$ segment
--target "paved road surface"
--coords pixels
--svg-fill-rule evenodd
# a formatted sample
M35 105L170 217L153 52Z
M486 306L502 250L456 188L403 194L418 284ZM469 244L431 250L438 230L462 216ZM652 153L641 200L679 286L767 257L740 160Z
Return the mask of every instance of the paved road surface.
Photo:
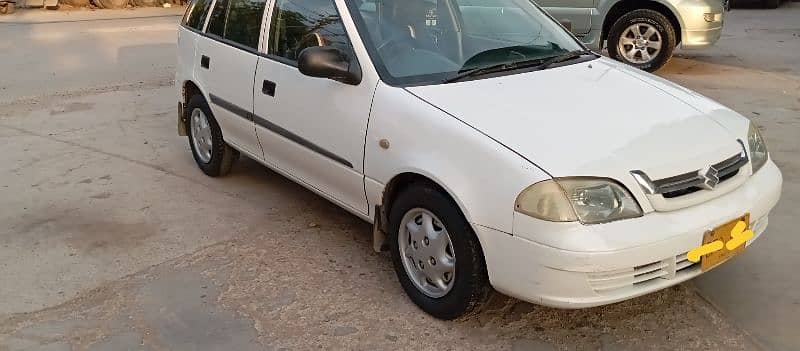
M180 9L77 12L23 12L17 17L0 17L0 78L0 141L5 147L0 159L0 276L0 350L137 349L266 349L353 348L358 349L427 347L530 350L567 349L800 349L794 326L800 325L799 280L794 271L800 257L791 220L800 217L797 205L800 195L800 66L795 53L800 52L800 3L782 11L734 10L719 46L705 51L681 53L661 74L729 105L760 124L786 179L784 197L773 215L768 233L745 255L687 285L612 306L581 311L558 311L498 297L479 315L456 323L437 322L420 313L403 295L386 256L371 253L369 226L325 201L249 160L238 163L231 177L210 180L196 170L184 139L174 135L174 29Z
M177 14L182 14L183 8L151 9L134 10L60 11L44 11L38 10L20 11L17 16L0 16L0 52L2 56L0 67L0 103L23 97L47 96L60 93L82 91L87 92L91 89L105 89L111 86L126 86L167 82L174 77Z
M769 350L800 350L800 292L800 276L796 273L800 264L800 245L796 221L800 218L800 117L800 3L784 3L784 8L778 11L764 10L733 10L727 22L723 36L718 46L699 52L683 52L662 74L668 78L697 90L731 107L757 123L762 129L773 157L784 173L784 191L781 201L771 217L767 234L743 255L696 280L695 284L710 301Z

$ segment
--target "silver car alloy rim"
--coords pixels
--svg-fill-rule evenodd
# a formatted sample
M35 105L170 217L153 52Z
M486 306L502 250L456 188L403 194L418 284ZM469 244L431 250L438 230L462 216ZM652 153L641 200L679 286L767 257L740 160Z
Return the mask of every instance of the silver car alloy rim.
M212 140L211 129L207 118L204 112L199 108L194 108L190 117L191 139L198 157L203 163L210 163L213 146Z
M646 23L637 23L630 26L623 31L618 44L618 52L624 56L627 61L639 64L647 63L653 60L661 51L663 44L663 40L660 33L653 25Z
M439 298L444 296L453 288L455 269L455 257L452 242L448 232L442 223L434 214L427 210L418 207L407 212L402 219L398 235L398 246L403 266L407 275L419 291L432 298Z

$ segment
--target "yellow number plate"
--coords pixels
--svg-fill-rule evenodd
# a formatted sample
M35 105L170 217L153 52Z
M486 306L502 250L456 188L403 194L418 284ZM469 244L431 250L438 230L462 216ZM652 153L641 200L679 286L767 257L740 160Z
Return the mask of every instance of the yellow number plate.
M718 241L725 243L730 242L733 238L732 233L739 222L743 222L746 224L745 231L749 231L750 221L750 214L745 214L744 216L736 219L707 232L704 235L703 245L708 245ZM744 251L746 245L743 243L731 251L724 247L718 250L702 256L701 264L701 268L704 272L711 269L724 262L736 255Z

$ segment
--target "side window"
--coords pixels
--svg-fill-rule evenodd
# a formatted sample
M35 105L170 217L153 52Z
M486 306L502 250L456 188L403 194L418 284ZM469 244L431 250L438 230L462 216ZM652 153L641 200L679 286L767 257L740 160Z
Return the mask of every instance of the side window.
M229 40L257 50L261 29L262 19L266 0L230 0L225 30L224 38Z
M207 12L211 2L211 0L195 0L187 10L183 20L183 24L189 27L193 28L197 30L201 30L205 22Z
M352 47L339 14L332 0L277 0L270 28L268 54L285 59L291 62L296 62L301 51L306 48L316 46L333 46L352 53Z
M216 35L223 38L225 27L225 21L227 10L228 0L217 0L212 11L210 15L209 23L207 29L207 33Z

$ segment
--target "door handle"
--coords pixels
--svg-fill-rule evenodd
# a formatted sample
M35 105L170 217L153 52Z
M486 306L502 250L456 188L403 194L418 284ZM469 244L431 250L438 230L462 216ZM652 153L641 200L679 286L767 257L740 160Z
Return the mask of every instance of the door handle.
M273 97L275 96L276 88L276 83L268 80L264 80L262 86L262 93L269 96Z
M207 69L209 69L210 65L210 57L203 55L201 57L201 67Z

